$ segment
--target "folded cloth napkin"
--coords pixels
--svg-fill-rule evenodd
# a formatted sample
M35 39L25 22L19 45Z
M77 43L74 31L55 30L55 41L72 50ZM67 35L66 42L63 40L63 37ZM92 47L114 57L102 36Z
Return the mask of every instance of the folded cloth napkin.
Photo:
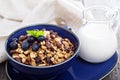
M77 32L77 30L82 24L82 16L83 8L84 8L79 0L46 0L0 0L0 33L0 48L1 46L0 54L0 63L8 59L5 53L5 49L4 47L5 41L8 35L15 30L19 28L24 27L29 25L40 24L46 23L59 25L66 26L66 25L71 27L72 29L73 27L73 32Z
M7 59L7 57L5 53L5 49L4 46L6 38L7 37L0 37L0 48L1 46L0 55L0 63L1 63Z

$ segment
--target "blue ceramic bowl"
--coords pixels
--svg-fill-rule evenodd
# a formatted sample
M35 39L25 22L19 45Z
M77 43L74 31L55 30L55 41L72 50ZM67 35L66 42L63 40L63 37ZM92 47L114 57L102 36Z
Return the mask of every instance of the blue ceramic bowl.
M29 77L29 80L45 79L49 79L57 76L61 74L69 68L73 63L76 58L76 56L78 52L80 47L80 43L79 40L75 34L68 30L59 26L52 25L46 24L42 24L38 25L35 25L22 28L17 30L10 35L6 41L5 45L6 53L9 59L10 60L8 60L11 66L13 66L13 67L17 72L22 73L23 76ZM73 44L75 47L75 53L71 56L73 57L71 57L65 61L59 64L54 65L50 66L32 66L23 64L17 61L12 58L9 52L10 52L10 45L9 47L11 40L12 42L12 38L17 38L21 35L22 35L26 34L26 30L41 29L42 29L45 28L47 30L52 30L56 32L61 36L64 38L68 38Z

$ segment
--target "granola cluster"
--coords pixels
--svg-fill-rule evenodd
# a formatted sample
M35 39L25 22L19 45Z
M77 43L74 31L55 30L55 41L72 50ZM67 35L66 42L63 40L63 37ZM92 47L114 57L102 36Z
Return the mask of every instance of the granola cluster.
M14 38L12 42L11 41L10 46L11 48L10 53L13 58L19 62L20 62L27 65L36 66L48 66L58 64L66 60L71 57L74 53L74 46L70 41L68 38L62 38L62 37L58 35L58 33L51 30L50 31L46 30L42 30L44 31L44 36L40 36L37 38L33 37L35 36L27 35L28 34L19 36L19 38Z

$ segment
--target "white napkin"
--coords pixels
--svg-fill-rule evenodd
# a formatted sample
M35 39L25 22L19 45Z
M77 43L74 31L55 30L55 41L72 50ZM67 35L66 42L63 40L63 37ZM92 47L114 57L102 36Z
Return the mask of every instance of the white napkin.
M19 22L6 19L2 19L0 22L0 36L6 36L17 29L18 29L18 26L22 23Z
M5 53L5 46L4 48L5 41L7 37L0 37L0 63L1 63L7 59L7 57Z
M83 7L80 1L74 0L41 0L0 0L0 33L0 45L1 49L0 56L0 63L6 60L7 58L5 54L4 43L8 35L15 30L22 27L28 26L28 25L48 23L52 24L61 25L64 21L64 26L67 25L71 27L72 27L74 32L81 26L82 22L82 15Z
M54 12L55 8L55 4L56 0L48 0L50 1L46 0L41 0L41 1L38 6L36 6L32 12L25 18L21 25L23 26L28 25L38 24L43 23L48 23L49 21L53 20L56 14Z
M83 8L80 4L80 2L75 3L77 2L73 0L66 1L68 0L57 0L55 11L57 15L56 17L59 17L63 19L66 23L66 25L70 26L72 28L73 32L75 32L77 35L78 29L82 24L82 16L83 18L82 9Z

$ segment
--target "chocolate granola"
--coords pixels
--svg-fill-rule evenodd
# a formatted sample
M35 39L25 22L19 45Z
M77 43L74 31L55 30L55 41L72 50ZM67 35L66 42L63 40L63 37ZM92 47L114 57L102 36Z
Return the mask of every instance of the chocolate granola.
M44 33L44 35L36 36L28 34L24 35L20 35L19 38L14 38L12 42L10 44L10 53L13 58L17 61L27 65L36 66L48 66L58 64L66 60L71 57L74 53L75 49L74 50L74 46L68 38L62 38L62 37L57 34L59 33L52 31L54 30L47 30L43 29L41 30L35 30L38 31L43 31Z

